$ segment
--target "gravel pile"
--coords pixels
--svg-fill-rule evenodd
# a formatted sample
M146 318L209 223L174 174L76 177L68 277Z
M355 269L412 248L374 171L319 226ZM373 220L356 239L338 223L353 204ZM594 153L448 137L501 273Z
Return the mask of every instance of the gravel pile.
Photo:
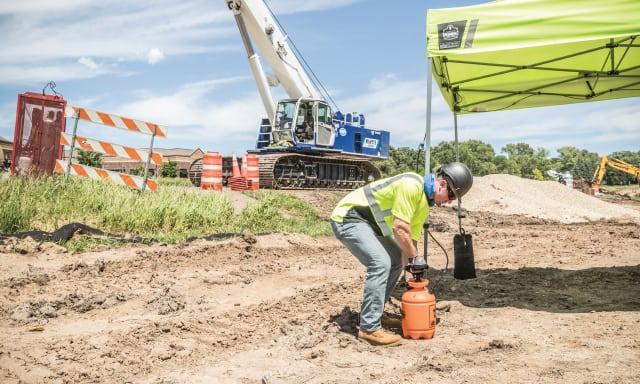
M632 209L606 202L572 189L553 181L539 181L502 174L475 177L473 187L462 200L462 206L470 211L485 211L506 214L517 214L569 223L582 222L603 219L613 219L630 220L640 223L640 213Z

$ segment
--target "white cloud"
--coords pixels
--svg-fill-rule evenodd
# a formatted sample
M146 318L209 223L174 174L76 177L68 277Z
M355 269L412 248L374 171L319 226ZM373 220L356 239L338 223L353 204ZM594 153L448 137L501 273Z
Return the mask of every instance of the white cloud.
M562 146L574 146L587 149L613 147L640 150L640 104L637 99L627 99L563 106L464 115L458 116L459 140L478 139L492 144L498 153L504 143L520 141L552 150ZM394 146L417 146L423 139L426 122L426 79L412 81L404 80L393 74L384 74L372 79L365 94L353 98L338 100L338 104L349 111L364 112L368 128L390 130ZM432 112L432 144L454 139L453 116L436 86L434 84Z
M137 90L132 92L136 100L122 103L123 96L110 94L96 95L96 99L68 100L73 105L81 105L118 115L156 123L165 126L169 135L165 138L155 138L155 147L164 148L184 147L189 148L201 148L205 150L218 150L228 154L234 150L239 152L248 148L253 148L264 110L257 92L248 92L231 99L225 99L224 95L240 83L248 81L248 76L211 79L187 84L159 95L148 90ZM79 134L96 139L143 148L149 145L149 136L116 129L104 129L93 124L80 121Z
M158 48L152 48L147 54L147 62L152 65L156 64L163 60L164 60L165 56L163 52Z
M140 0L133 2L124 2L117 0L90 1L86 0L61 0L56 1L32 0L28 1L0 1L0 37L0 73L13 72L12 67L26 67L31 68L19 77L20 81L41 82L44 71L65 65L70 61L76 62L84 57L106 65L136 61L154 64L169 56L241 50L242 46L228 38L237 36L237 30L231 13L222 1L198 0ZM288 0L276 0L271 3L278 13L291 13L342 7L353 3L359 0L339 0L333 1L309 0L304 2ZM16 78L0 77L0 83L17 83ZM63 79L86 78L88 74L63 76ZM91 76L116 72L112 67L112 71L95 71ZM43 76L61 80L56 71ZM127 66L123 65L117 70L125 71Z
M214 142L219 145L228 139L245 139L250 140L255 138L264 109L256 92L250 92L235 99L214 101L208 96L214 91L222 93L225 87L250 79L246 77L231 77L229 78L215 79L186 84L174 92L164 95L147 95L141 99L116 108L122 115L155 122L167 126L169 139L179 141L190 140L196 145L202 141Z
M312 11L319 11L340 8L364 1L362 0L333 0L329 1L325 0L307 0L303 1L297 0L270 0L268 3L273 12L277 14L287 14Z
M97 63L92 59L87 57L81 57L78 61L79 64L83 65L89 69L92 70L97 70L99 67Z
M0 105L0 137L13 142L13 138L15 119L16 104L14 102Z
M77 8L92 1L93 0L58 0L54 1L46 0L30 0L28 1L6 1L0 2L0 15L5 14L17 14L36 13L53 11L57 10Z
M100 67L94 70L77 62L41 65L26 64L22 65L0 65L0 83L7 84L39 84L53 80L60 82L66 80L75 80L91 78L100 75L114 72L114 69Z
M122 63L117 71L125 71L127 61L159 62L163 56L234 50L242 48L235 44L231 44L224 39L236 33L233 18L222 2L218 3L202 0L193 0L177 2L167 0L126 2L107 0L99 2L73 1L65 0L57 7L44 6L40 9L29 2L21 2L24 6L0 6L3 21L0 25L0 73L14 67L29 67L33 69L18 77L23 80L38 81L42 79L38 74L48 69L55 68L80 60L91 68L88 58L111 68L111 72L117 72L111 64ZM15 79L2 77L0 83L16 83ZM102 75L106 72L96 71L92 76ZM86 78L82 76L65 76L64 78ZM150 47L161 47L162 51L156 48L150 51ZM29 78L30 72L35 76Z

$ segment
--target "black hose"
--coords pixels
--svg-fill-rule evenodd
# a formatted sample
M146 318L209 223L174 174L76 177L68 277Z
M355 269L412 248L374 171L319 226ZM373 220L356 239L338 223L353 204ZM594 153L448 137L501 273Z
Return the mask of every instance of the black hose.
M447 273L448 268L449 260L448 254L445 249L438 240L434 237L430 231L427 231L428 234L443 251L445 255L446 261L446 263L444 269L440 270L441 274L438 277L438 278L434 284L431 288L431 290L435 292L436 288L437 287L438 287L440 282L443 275Z

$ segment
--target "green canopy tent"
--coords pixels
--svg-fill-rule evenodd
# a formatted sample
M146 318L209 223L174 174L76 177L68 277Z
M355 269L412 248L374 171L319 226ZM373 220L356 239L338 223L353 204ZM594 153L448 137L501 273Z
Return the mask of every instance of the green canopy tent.
M457 144L457 115L640 96L640 0L501 0L465 7L428 10L427 18L427 48L428 66L453 114L456 139ZM425 137L426 169L430 169L429 159L431 99L431 74L428 78L427 132Z
M456 160L459 160L457 115L640 96L640 0L499 0L482 4L457 8L429 9L427 16L427 54L429 73L427 77L427 118L425 140L425 170L430 170L431 98L432 78L436 79L438 85L453 114L454 120ZM458 198L458 214L460 230L462 235L460 200ZM425 257L427 239L425 230Z
M432 71L449 107L457 114L535 107L640 96L640 0L503 0L467 7L429 10L427 28L428 56L433 59Z

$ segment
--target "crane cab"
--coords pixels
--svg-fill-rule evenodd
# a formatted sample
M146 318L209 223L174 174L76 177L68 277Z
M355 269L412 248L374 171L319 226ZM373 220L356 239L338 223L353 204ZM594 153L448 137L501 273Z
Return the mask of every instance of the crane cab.
M287 142L296 146L301 145L331 147L334 145L335 137L331 108L327 103L321 100L307 99L288 99L280 101L277 106L274 121L274 126L272 130L272 144L285 144Z

